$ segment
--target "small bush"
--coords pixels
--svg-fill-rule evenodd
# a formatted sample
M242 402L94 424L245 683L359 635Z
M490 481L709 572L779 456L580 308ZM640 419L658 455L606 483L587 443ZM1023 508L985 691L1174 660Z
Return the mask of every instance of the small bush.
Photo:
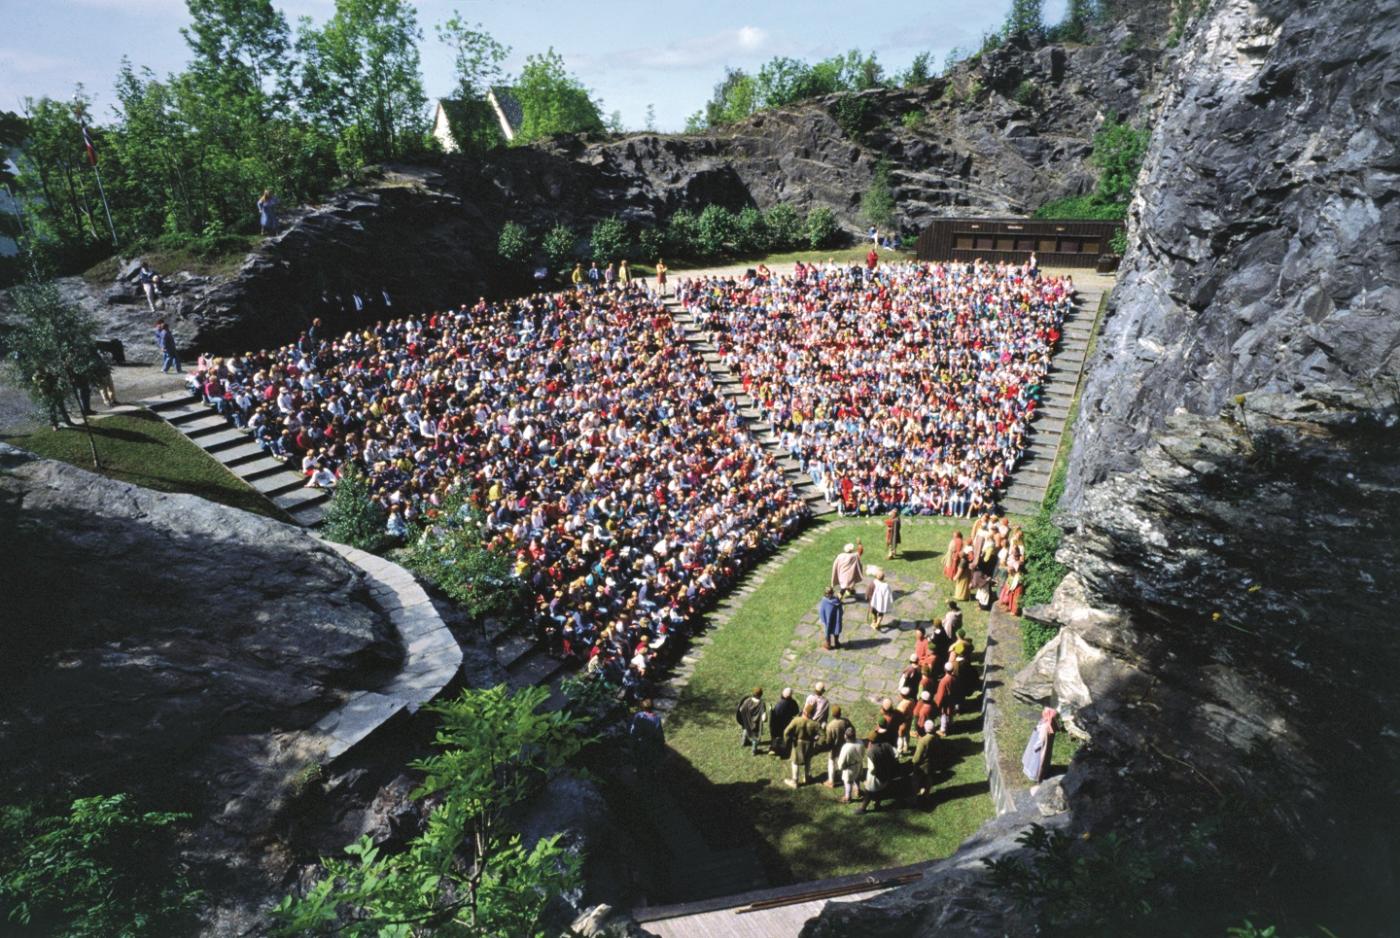
M1041 102L1041 91L1033 81L1026 79L1019 83L1013 92L1012 97L1017 103L1027 107L1038 107Z
M1110 237L1109 244L1110 251L1115 254L1121 256L1125 254L1127 249L1127 240L1126 229L1119 229Z
M624 223L616 216L598 221L591 231L590 244L593 258L601 263L618 260L629 255L630 240Z
M836 241L841 231L833 211L827 206L818 206L809 211L804 228L807 245L811 248L816 249L832 246Z
M574 259L577 239L572 229L562 224L556 224L545 236L542 244L542 248L552 269L558 270L564 268Z
M766 252L771 249L771 238L762 213L756 207L745 207L735 219L736 247L739 252L745 254L758 254Z
M522 610L524 584L512 574L512 559L505 552L489 549L481 539L482 518L479 513L466 510L460 502L453 501L441 509L433 520L413 538L406 552L406 565L432 583L474 618L497 617L514 619Z
M778 203L767 210L764 214L764 224L768 234L771 250L788 250L798 247L805 239L804 225L796 210L789 203Z
M1070 196L1048 202L1036 209L1033 214L1033 218L1046 219L1117 220L1122 218L1127 209L1125 204L1099 202L1093 193L1079 196Z
M832 106L832 116L847 138L858 139L869 130L874 118L872 102L867 98L852 94L846 94L836 99Z
M921 124L924 118L923 112L915 110L907 112L901 117L901 124L905 129L912 130L917 129Z
M698 244L698 217L688 210L683 209L672 214L667 223L666 232L667 252L675 256L698 257L702 254Z
M351 463L346 463L342 475L333 492L326 515L325 530L330 539L359 549L374 552L385 548L393 542L384 529L387 519L386 513L373 499L368 478Z
M507 221L503 226L499 234L497 247L499 256L507 261L515 263L523 263L529 259L530 249L527 229L522 225L512 221Z
M704 209L698 219L696 227L696 246L702 256L711 257L723 254L735 242L737 234L737 222L735 216L727 209L720 205L712 204Z
M666 236L663 230L656 228L648 227L640 230L637 239L637 252L644 261L651 262L665 253L666 249Z
M862 212L869 223L880 229L890 229L895 221L896 203L889 182L889 165L887 160L882 159L877 164L870 187L862 197Z

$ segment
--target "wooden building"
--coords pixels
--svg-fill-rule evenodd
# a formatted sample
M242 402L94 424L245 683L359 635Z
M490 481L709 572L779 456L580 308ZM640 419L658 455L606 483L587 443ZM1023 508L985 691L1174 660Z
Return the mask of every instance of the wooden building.
M946 218L933 221L919 236L916 249L918 259L932 261L970 261L980 258L988 262L1005 261L1021 264L1034 250L1039 265L1045 267L1100 267L1100 257L1113 254L1109 240L1124 227L1121 222L1012 218Z

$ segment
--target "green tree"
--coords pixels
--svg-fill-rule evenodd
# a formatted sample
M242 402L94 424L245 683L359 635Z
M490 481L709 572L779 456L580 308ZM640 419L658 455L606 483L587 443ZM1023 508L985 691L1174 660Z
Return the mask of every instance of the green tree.
M644 130L650 133L655 133L657 130L654 104L648 103L645 111L644 126Z
M771 250L788 250L799 246L805 239L805 231L803 221L794 208L789 203L777 203L769 208L764 214L764 223L769 235Z
M1008 36L1019 35L1038 37L1044 32L1042 13L1042 0L1013 0L1002 31Z
M757 208L750 206L741 210L735 219L735 237L736 247L740 254L750 255L766 253L772 246L770 234L763 215Z
M342 170L352 172L367 164L401 158L423 150L429 119L421 80L418 41L421 37L413 5L405 0L336 0L335 15L319 30L303 18L297 46L303 57L301 86L304 107L323 130L337 140L337 157Z
M1064 18L1060 25L1060 37L1065 40L1081 42L1088 38L1090 27L1098 16L1096 0L1069 0Z
M676 256L691 257L698 257L704 254L699 245L698 218L694 213L686 209L682 209L673 213L667 221L666 230L666 238L669 253Z
M592 257L601 263L620 259L629 255L631 245L626 226L620 219L615 216L598 221L592 228L590 242Z
M711 99L706 104L704 111L704 127L716 128L735 123L751 115L757 107L756 83L753 77L738 69L727 69L724 77L714 88Z
M546 233L543 240L542 249L552 269L558 270L564 267L574 259L576 250L577 238L572 229L562 224L557 224Z
M720 205L710 203L700 214L696 224L695 245L702 256L712 257L724 254L736 239L737 232L735 216L729 210Z
M827 247L833 244L839 235L840 229L833 211L827 206L817 206L810 211L807 217L804 228L805 237L809 247L816 249Z
M27 134L21 154L19 182L26 212L33 225L35 239L56 241L69 245L81 245L104 240L99 233L101 206L92 171L84 161L80 126L74 109L88 109L89 99L80 89L72 105L45 98L23 100L23 113ZM98 146L102 145L101 135L96 133Z
M530 143L555 134L604 131L604 124L598 107L582 84L566 70L562 57L551 48L545 54L529 56L515 87L515 95L522 108L522 122L513 142L518 145Z
M780 56L772 59L761 67L756 78L755 92L761 107L767 109L782 107L821 93L818 81L811 66L800 60Z
M578 860L561 847L557 836L542 839L528 850L506 820L510 812L538 792L545 778L567 765L588 742L583 720L567 711L548 712L544 705L551 692L548 687L531 687L515 692L500 687L465 691L454 701L428 705L442 720L434 744L441 752L412 764L425 778L412 797L433 799L426 828L402 853L385 854L367 836L346 848L347 859L324 859L326 875L301 898L286 897L274 911L281 935L332 934L356 936L431 934L493 938L504 935L534 938L545 934L540 918L550 898L577 885Z
M932 78L932 56L930 52L925 51L917 54L907 69L896 76L896 82L902 87L908 88L922 85L928 83Z
M66 403L72 403L83 417L94 467L101 468L97 447L80 402L80 387L93 389L110 377L110 369L96 348L96 322L78 307L64 300L53 282L24 284L12 290L11 303L18 324L4 336L6 353L12 359L9 373L11 381L26 390L37 405L43 408L55 430L61 421L71 424Z
M193 916L201 894L191 887L183 871L172 863L176 828L190 817L185 814L137 811L128 794L77 798L63 815L44 816L25 806L0 806L0 837L8 847L0 857L0 911L6 921L33 935L61 935L67 938L135 938L142 935L187 934L194 930Z
M665 254L666 248L666 235L663 229L652 227L645 227L638 232L638 252L641 258L649 261Z
M449 109L448 118L453 135L460 149L469 153L479 153L505 143L497 117L487 98L490 88L504 80L503 63L511 51L487 32L481 23L468 24L458 11L454 11L453 16L435 27L436 36L453 51L456 107Z
M880 229L885 230L894 227L896 204L889 180L890 167L887 160L881 159L876 165L871 184L862 198L862 212L868 222Z
M1092 161L1100 173L1094 195L1100 202L1126 204L1131 197L1151 134L1145 129L1137 129L1111 115L1094 136Z
M392 540L386 533L387 516L383 508L374 500L368 477L351 463L347 462L335 487L326 513L325 526L326 535L332 540L366 551L377 551L389 545Z
M508 220L503 226L498 238L498 254L504 259L513 263L522 264L530 258L530 248L527 229L521 224Z

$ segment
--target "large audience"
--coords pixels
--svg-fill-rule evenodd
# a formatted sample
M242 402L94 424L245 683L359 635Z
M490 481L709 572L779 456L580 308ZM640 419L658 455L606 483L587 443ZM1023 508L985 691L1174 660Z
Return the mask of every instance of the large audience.
M198 380L205 400L256 437L268 452L299 466L311 484L331 485L351 462L367 475L374 497L389 514L389 531L400 532L460 498L483 515L487 546L508 551L534 594L536 626L557 650L643 694L649 663L670 636L691 626L703 608L761 554L789 537L808 510L774 461L748 433L662 305L641 288L539 295L515 303L462 306L456 312L378 322L332 339L317 322L294 343L276 350L205 361Z
M1034 266L978 263L970 264L907 263L869 268L797 264L792 276L775 276L764 268L742 278L713 276L681 281L677 294L693 318L713 333L724 362L733 370L783 443L842 513L902 512L973 517L990 509L1026 447L1026 437L1065 315L1073 303L1072 279L1040 276Z

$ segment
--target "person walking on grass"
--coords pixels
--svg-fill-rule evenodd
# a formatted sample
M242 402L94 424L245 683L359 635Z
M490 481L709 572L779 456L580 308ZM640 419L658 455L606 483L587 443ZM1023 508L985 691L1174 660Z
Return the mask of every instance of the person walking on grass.
M763 699L763 687L756 687L750 695L740 702L736 711L736 720L744 730L741 745L751 747L753 755L757 756L762 737L763 724L768 720L768 711Z
M772 707L770 714L770 752L776 757L782 758L786 751L784 747L785 733L788 726L799 713L797 704L792 698L792 690L789 686L782 690L779 701Z
M824 646L825 650L839 649L842 629L844 608L833 588L828 587L825 591L819 607L819 615L824 633Z
M853 734L852 724L842 715L842 708L838 705L832 705L825 730L825 747L827 751L827 773L825 787L834 788L838 772L838 757L849 733Z
M840 773L844 792L839 802L845 804L858 799L860 795L860 779L865 760L865 748L853 728L848 725L845 729L841 747L835 761L835 769Z

